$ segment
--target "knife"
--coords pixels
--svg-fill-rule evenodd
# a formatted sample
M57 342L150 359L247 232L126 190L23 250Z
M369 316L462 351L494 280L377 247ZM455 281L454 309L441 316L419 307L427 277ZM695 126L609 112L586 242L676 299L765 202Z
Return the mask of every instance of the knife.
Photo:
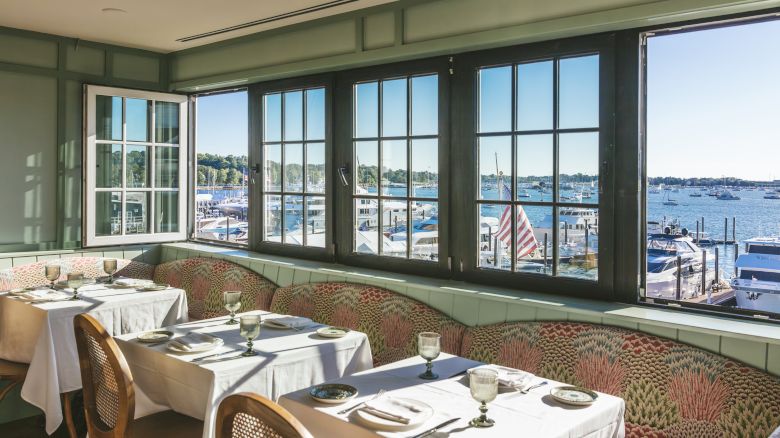
M454 418L446 421L430 429L429 429L411 437L409 438L422 438L432 434L436 432L440 429L446 426L459 420L460 420L459 416L458 418Z

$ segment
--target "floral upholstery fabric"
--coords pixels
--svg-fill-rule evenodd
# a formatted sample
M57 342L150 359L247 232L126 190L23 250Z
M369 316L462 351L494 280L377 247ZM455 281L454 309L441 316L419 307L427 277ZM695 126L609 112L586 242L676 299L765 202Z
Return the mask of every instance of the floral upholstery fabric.
M345 327L361 331L367 334L370 342L375 366L381 365L417 355L417 334L424 331L432 331L442 334L441 344L442 351L458 355L465 326L451 319L423 303L382 288L367 285L344 283L315 283L278 288L275 294L271 306L271 312L309 317L320 323Z
M74 257L40 261L5 269L0 272L0 290L15 288L30 287L38 286L51 283L45 277L45 265L57 264L61 266L61 275L59 280L64 280L67 274L73 272L82 272L86 278L95 278L107 276L103 269L103 257ZM155 268L153 265L126 259L117 259L118 272L114 275L133 278L146 279L151 279Z
M780 423L780 380L760 370L691 346L655 336L613 327L571 322L526 322L500 324L467 329L461 349L462 357L523 369L543 377L589 388L621 397L626 401L626 437L729 437L768 437Z
M189 315L190 320L204 319L228 314L223 303L222 291L242 291L240 312L258 309L267 311L270 307L271 300L276 285L257 273L229 261L209 258L191 258L168 262L158 265L154 273L154 281L162 283L167 283L174 287L185 289L188 301Z

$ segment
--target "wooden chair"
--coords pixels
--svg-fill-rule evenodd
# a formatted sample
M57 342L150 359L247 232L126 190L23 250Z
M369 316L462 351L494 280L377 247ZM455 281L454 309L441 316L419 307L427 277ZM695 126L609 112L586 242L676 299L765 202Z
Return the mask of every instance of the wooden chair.
M227 397L220 403L217 414L216 433L216 438L312 438L312 436L306 429L294 416L281 406L259 395L251 393L239 393Z
M201 436L203 429L203 423L189 417L168 411L133 420L135 409L133 378L123 354L114 340L97 320L86 314L81 314L73 318L82 380L84 404L88 433L91 438L150 437L154 436L175 437L186 437Z
M27 374L29 366L28 364L13 362L0 359L0 382L9 381L0 391L0 403L8 395L13 388L23 383Z

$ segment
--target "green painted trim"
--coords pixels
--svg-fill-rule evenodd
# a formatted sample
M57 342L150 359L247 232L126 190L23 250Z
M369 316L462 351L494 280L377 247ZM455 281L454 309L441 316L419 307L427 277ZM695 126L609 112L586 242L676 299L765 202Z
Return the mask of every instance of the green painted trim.
M394 11L394 45L399 47L404 45L405 37L405 25L404 8L399 8Z
M355 24L355 52L358 53L365 51L365 36L364 32L365 22L364 23L365 17L361 17L354 18Z

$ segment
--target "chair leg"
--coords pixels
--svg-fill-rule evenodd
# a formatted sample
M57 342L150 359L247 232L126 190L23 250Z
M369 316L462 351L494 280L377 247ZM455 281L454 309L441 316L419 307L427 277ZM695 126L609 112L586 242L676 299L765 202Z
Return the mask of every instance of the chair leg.
M61 394L63 409L64 419L70 438L77 438L77 434L73 418L71 399L70 394L71 396L72 392L70 393L63 393Z
M23 380L21 381L12 381L0 390L0 401L2 401L8 394L13 388L20 384Z

